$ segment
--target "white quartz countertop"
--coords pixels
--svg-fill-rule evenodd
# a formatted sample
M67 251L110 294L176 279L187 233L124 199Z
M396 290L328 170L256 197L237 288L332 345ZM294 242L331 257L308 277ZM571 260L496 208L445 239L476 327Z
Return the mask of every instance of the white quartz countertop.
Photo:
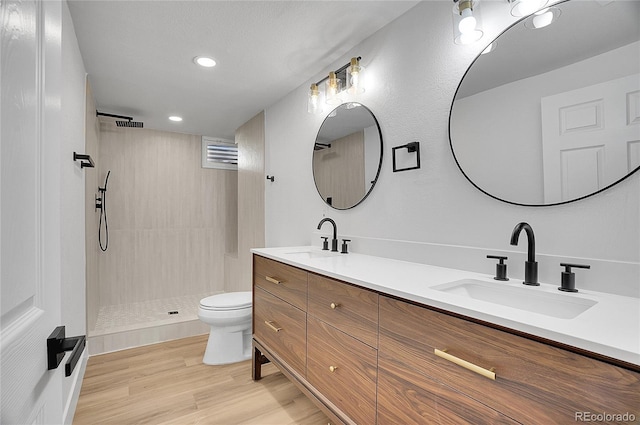
M508 282L498 282L490 275L353 253L346 254L330 253L315 247L279 247L252 249L253 253L294 266L341 280L366 288L473 318L620 360L640 366L640 299L579 289L579 293L565 293L557 290L559 283L551 284L542 283L536 287L522 285L522 280L512 276ZM560 318L507 306L435 289L441 285L464 279L472 279L484 282L488 285L502 285L512 287L511 292L521 291L524 298L529 294L553 297L563 297L576 302L598 302L573 318Z

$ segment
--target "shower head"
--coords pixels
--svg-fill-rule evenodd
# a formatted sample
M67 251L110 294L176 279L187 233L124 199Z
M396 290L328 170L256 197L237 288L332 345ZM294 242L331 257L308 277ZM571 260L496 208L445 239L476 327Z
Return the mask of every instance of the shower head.
M135 122L132 117L125 116L105 113L100 112L96 110L96 116L102 116L122 119L114 121L118 127L141 128L143 128L143 122Z
M139 128L143 128L143 123L141 122L137 122L130 120L125 121L117 120L115 122L117 127L126 127Z

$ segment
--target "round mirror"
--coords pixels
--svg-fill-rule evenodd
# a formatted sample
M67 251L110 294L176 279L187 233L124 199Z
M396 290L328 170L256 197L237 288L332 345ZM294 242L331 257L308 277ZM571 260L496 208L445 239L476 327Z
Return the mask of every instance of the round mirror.
M554 205L573 201L598 193L640 170L640 1L565 1L521 20L502 33L495 41L495 49L476 58L461 81L452 104L449 125L451 149L462 172L477 188L492 197L510 203L529 206Z
M323 200L331 207L342 210L351 208L362 202L372 190L376 182L380 172L382 160L382 138L379 125L373 113L363 105L351 102L340 105L327 116L319 130L314 146L312 167L314 179L318 192Z

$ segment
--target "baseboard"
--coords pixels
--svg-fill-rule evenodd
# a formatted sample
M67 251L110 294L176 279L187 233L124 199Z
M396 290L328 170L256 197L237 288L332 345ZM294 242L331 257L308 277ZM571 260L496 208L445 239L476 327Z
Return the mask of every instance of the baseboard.
M181 322L169 324L164 324L156 326L147 326L143 328L105 334L94 336L89 335L87 343L89 354L91 356L116 351L178 339L192 336L201 335L209 332L209 326L199 320L190 320Z

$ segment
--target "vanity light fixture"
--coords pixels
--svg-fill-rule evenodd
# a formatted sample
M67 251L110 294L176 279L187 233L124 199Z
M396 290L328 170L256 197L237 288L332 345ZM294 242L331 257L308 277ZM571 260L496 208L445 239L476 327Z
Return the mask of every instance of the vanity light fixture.
M342 99L340 97L340 93L342 90L342 81L337 76L335 72L330 72L327 80L325 83L325 95L326 103L330 105L338 105L342 103Z
M356 95L365 92L364 83L364 72L365 68L360 65L360 58L354 58L351 58L350 65L347 69L347 91L349 94Z
M550 7L539 11L535 13L525 20L524 24L526 28L533 29L540 29L545 27L556 21L561 14L561 9L554 7Z
M308 97L308 105L307 112L313 114L317 114L322 112L322 105L320 99L320 93L317 83L310 84L311 85Z
M517 17L521 17L529 15L537 11L545 6L548 2L548 0L507 0L510 6L511 15Z
M349 97L354 98L365 91L363 77L364 71L364 67L360 65L361 57L353 57L349 63L334 71L329 72L328 76L315 83L311 84L308 95L307 112L313 114L318 114L323 112L322 103L333 105L340 105ZM324 100L319 88L324 82Z
M455 44L465 45L474 43L482 38L483 34L480 23L480 17L476 7L480 0L454 0L453 15L453 20L454 40Z

